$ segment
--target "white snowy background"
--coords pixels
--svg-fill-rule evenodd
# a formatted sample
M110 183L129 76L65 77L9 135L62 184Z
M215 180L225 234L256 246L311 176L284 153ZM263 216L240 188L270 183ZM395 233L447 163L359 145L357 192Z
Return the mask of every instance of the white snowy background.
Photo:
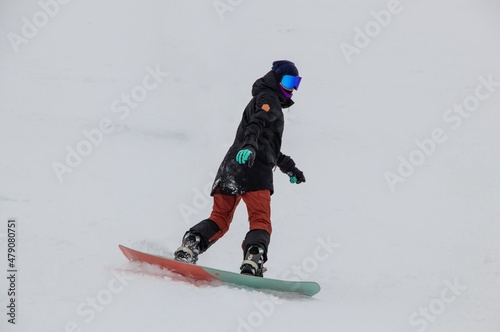
M1 331L85 332L118 331L376 331L387 332L440 331L500 332L500 83L500 2L491 0L236 1L82 0L1 0L0 9L0 201ZM279 297L274 294L224 287L194 286L153 269L147 276L139 266L129 263L118 249L118 243L161 255L171 255L188 227L209 215L212 203L205 193L231 141L255 80L265 74L277 58L295 61L303 79L293 107L286 111L283 152L292 156L308 180L304 185L290 185L286 176L277 170L272 205L273 232L266 277L313 280L321 284L322 291L311 299ZM247 229L246 208L240 205L229 233L198 260L201 264L237 272L242 256L240 246ZM7 219L17 218L16 325L7 322ZM386 176L399 179L391 185ZM430 143L434 132L439 142ZM155 81L149 71L159 72Z

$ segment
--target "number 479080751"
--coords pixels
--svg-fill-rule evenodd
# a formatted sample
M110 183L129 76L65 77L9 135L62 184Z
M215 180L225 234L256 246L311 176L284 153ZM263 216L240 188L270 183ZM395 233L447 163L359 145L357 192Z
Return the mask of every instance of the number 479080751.
M8 232L8 246L7 250L9 266L11 269L15 268L16 254L15 256L16 248L16 232L15 230L16 224L15 220L8 220L8 226L7 224Z

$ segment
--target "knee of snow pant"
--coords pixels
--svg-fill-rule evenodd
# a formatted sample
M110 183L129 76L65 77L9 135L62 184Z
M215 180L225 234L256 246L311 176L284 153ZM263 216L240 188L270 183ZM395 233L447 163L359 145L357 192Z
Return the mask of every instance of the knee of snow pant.
M245 259L245 255L248 250L251 246L259 246L264 249L264 253L263 258L264 258L264 262L267 261L267 254L268 248L270 241L270 235L267 231L260 229L251 230L247 233L242 245L244 259Z
M211 214L209 218L211 220L219 227L219 231L210 238L208 242L213 242L220 238L228 231L234 215L235 210L241 198L242 197L231 195L214 194L213 199L213 206Z
M194 233L199 235L201 239L200 244L200 252L206 251L216 240L210 241L210 239L215 235L220 232L219 226L213 221L209 219L205 219L197 224L190 228L188 232Z
M272 228L270 216L271 212L271 196L270 191L266 189L267 190L262 190L247 192L241 195L243 200L247 207L248 214L250 226L250 230L264 230L271 235L272 231Z

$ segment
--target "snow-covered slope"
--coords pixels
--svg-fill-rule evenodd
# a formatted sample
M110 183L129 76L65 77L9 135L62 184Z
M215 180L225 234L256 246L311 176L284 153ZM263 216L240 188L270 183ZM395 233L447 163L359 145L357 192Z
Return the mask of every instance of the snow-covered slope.
M16 326L7 322L8 280L0 282L2 331L395 331L472 331L491 332L500 330L500 179L499 130L500 83L498 2L483 0L295 1L120 1L4 0L0 5L0 165L1 268L7 274L7 219L16 217ZM304 78L293 107L285 111L286 123L283 151L293 157L308 179L304 185L291 185L283 174L276 172L272 211L274 229L267 276L316 280L323 290L311 300L283 298L264 293L221 287L198 287L166 277L144 276L121 255L118 243L159 254L172 254L186 228L209 215L211 202L205 193L224 154L231 143L253 81L266 73L275 59L294 60ZM241 260L240 244L247 228L246 211L242 203L229 234L200 258L200 264L237 271Z

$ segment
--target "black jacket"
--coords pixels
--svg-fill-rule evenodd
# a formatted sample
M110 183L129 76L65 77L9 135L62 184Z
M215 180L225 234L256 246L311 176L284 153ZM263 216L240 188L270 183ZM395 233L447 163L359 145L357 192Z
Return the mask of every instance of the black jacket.
M281 147L284 124L283 107L290 107L293 103L292 99L288 99L280 92L278 79L275 72L271 71L255 82L252 88L252 98L243 113L242 119L238 127L235 139L220 166L213 185L211 194L218 193L229 195L239 195L246 192L267 189L274 193L273 180L273 168L284 160L293 163L290 158L281 153ZM239 165L235 159L237 152L247 146L252 146L256 152L254 166Z

